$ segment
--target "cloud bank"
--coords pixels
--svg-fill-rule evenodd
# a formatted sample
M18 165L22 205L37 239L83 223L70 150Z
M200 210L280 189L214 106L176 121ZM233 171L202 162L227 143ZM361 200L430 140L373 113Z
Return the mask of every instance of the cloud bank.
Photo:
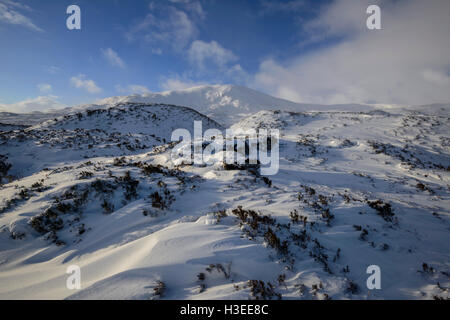
M190 63L200 69L205 69L205 63L209 62L218 67L219 68L223 67L230 62L237 60L237 58L231 51L224 48L218 43L216 41L206 42L199 40L195 40L191 45L187 53L188 57Z
M308 54L301 54L287 61L278 61L274 59L267 59L260 63L259 70L250 82L251 86L279 97L299 102L330 103L348 103L353 102L374 103L425 104L433 102L450 102L450 43L449 39L450 21L449 17L450 1L444 0L355 1L337 0L321 11L317 18L304 24L302 32L308 36L308 40L312 42L340 39L333 44ZM382 30L367 30L366 25L366 10L369 4L377 3L381 8Z
M57 101L58 97L53 95L49 95L47 96L39 96L35 98L27 99L16 103L10 104L0 104L0 111L5 111L17 113L23 113L37 111L49 111L51 110L64 108L67 106Z

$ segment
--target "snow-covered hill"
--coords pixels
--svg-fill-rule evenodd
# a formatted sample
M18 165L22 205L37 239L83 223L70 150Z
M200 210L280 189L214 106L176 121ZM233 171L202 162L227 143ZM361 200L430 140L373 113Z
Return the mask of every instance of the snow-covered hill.
M0 134L0 223L0 299L42 298L59 299L279 299L437 299L450 297L450 122L447 105L434 105L426 110L405 111L402 107L370 107L348 106L345 112L328 107L319 112L307 109L293 112L270 107L274 104L285 110L295 106L278 102L256 93L252 105L246 88L239 94L239 87L211 86L166 95L185 101L204 101L206 92L224 92L211 100L229 111L226 96L238 100L239 120L232 124L232 129L275 128L280 130L280 170L275 176L263 177L252 167L186 165L175 165L170 158L174 144L169 143L171 130L178 128L192 129L194 120L202 120L204 130L211 128L223 129L217 122L191 109L183 107L125 102L112 98L97 105L73 109L70 113L30 127L5 127ZM378 265L381 270L381 290L369 290L366 286L368 265ZM73 265L81 267L81 291L66 288L67 268ZM206 103L202 107L207 114L216 110Z
M229 126L250 115L263 110L279 110L295 112L310 112L314 111L327 112L368 112L379 110L395 113L401 113L411 111L433 115L443 115L450 116L450 104L436 104L421 106L408 106L377 104L373 105L365 104L351 104L323 105L307 103L298 103L274 97L246 87L233 85L204 85L187 89L166 91L157 93L136 94L125 96L119 96L102 99L90 104L75 106L49 112L18 113L6 112L0 112L0 124L33 125L63 115L90 109L106 109L118 104L131 103L160 104L183 106L191 108L203 114L225 126Z
M7 130L6 126L10 125L23 126L29 126L38 124L47 120L53 119L60 116L64 115L70 112L70 108L51 112L38 112L24 113L4 112L0 111L0 124L3 128L3 131Z
M320 110L324 111L328 110L351 111L364 111L373 110L373 107L366 105L333 105L301 104L282 99L276 98L258 91L243 86L227 85L205 85L181 90L174 90L157 93L137 94L132 95L107 98L96 102L96 104L109 106L117 103L130 102L159 103L179 105L190 107L227 126L231 125L242 118L249 115L262 110L310 111ZM77 108L84 108L92 106L80 106Z
M221 125L190 108L168 105L151 104L123 103L107 108L82 110L48 120L34 126L11 131L8 126L7 131L0 132L0 154L7 157L9 162L13 164L9 174L18 177L23 177L42 169L69 165L73 161L104 156L127 155L142 152L156 146L170 142L172 133L175 129L182 128L193 132L194 120L201 121L204 129L213 128L222 129Z

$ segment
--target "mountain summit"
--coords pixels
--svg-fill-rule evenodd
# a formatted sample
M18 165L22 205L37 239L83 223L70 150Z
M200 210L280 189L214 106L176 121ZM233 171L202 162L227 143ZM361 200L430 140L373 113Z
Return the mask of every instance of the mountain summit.
M262 110L273 109L294 110L298 111L307 109L307 105L298 104L287 100L276 98L271 96L243 86L225 85L205 85L186 89L166 91L157 93L135 94L127 96L110 97L97 102L97 104L104 105L114 105L118 103L129 102L170 104L190 107L207 116L226 125L230 125L235 122L248 115Z
M278 110L302 112L303 111L323 111L333 109L333 110L348 111L349 107L353 110L354 106L329 106L313 104L302 104L274 97L266 94L243 86L227 85L204 85L187 89L166 91L158 93L136 94L125 96L111 97L98 101L97 104L108 106L126 102L141 103L157 103L178 105L189 107L213 119L226 126L228 126L251 114L264 110ZM358 111L364 111L371 110L374 108L367 106L357 105Z

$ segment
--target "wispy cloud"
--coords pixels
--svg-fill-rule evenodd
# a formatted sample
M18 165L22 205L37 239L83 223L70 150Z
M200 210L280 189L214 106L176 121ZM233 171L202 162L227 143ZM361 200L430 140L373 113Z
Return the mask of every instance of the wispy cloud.
M0 2L2 2L12 7L19 8L17 9L22 9L28 11L33 11L33 9L27 5L22 3L17 2L13 0L1 0Z
M50 84L44 83L40 83L42 84L38 84L37 86L40 91L44 93L47 93L52 91L52 86Z
M44 66L43 68L45 72L46 72L53 75L56 74L58 74L61 70L62 69L56 66Z
M178 4L182 5L182 8L191 13L191 14L197 18L204 19L206 15L200 2L201 1L191 0L170 0L168 1L174 4Z
M26 16L19 11L31 11L31 8L25 5L16 2L11 0L0 0L0 22L6 24L22 26L35 31L42 32L44 31L34 24L29 17Z
M85 79L85 75L84 74L80 74L77 76L73 76L70 80L71 85L77 88L82 89L92 94L100 93L103 90L99 87L98 87L94 81L89 79Z
M145 86L143 85L132 84L125 86L125 87L121 85L116 85L115 88L119 93L126 94L146 94L151 92L152 91Z
M114 50L110 48L106 48L108 49L101 49L102 56L113 66L123 68L125 68L125 64L124 62Z
M195 38L198 33L197 27L191 16L186 12L173 6L163 6L152 3L149 7L150 11L143 20L132 26L125 35L129 41L133 41L138 40L150 45L158 52L168 49L178 51L183 49Z

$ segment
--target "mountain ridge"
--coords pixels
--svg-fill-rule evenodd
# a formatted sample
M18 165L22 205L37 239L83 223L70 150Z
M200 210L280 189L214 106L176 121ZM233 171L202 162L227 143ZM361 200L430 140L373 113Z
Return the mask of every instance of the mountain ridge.
M266 110L276 110L296 112L367 112L379 110L387 112L416 112L434 115L439 114L450 115L450 104L445 103L413 106L408 106L385 104L361 104L355 103L330 105L309 103L299 103L275 97L247 87L227 84L228 85L203 85L185 89L118 96L107 97L88 104L83 104L56 110L51 110L47 112L16 113L0 110L0 123L19 125L33 125L56 117L89 109L109 108L121 103L143 103L152 104L156 103L188 107L226 126L230 126L252 114Z

